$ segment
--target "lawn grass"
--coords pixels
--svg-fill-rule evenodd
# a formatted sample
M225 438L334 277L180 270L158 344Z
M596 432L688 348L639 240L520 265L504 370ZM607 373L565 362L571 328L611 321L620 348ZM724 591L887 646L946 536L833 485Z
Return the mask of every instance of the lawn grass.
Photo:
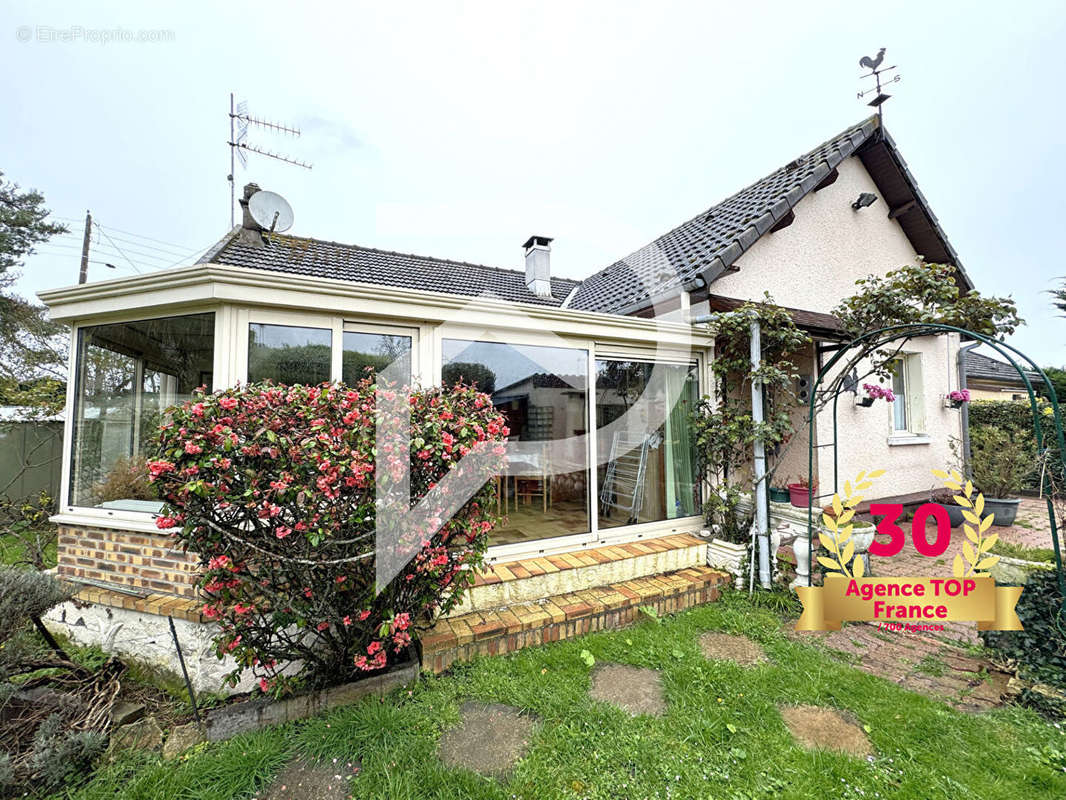
M741 596L731 595L719 602L658 621L649 619L631 628L475 661L381 700L373 698L305 722L199 748L175 766L151 757L127 757L99 773L88 786L65 797L87 800L99 798L245 798L254 796L287 759L299 754L346 769L349 762L363 765L350 784L357 798L726 798L905 798L945 800L1066 797L1066 732L1028 711L1012 708L971 716L840 663L816 647L784 637L777 614L751 605ZM459 721L459 707L469 699L513 705L539 720L529 752L505 783L441 765L436 753L441 732ZM848 710L863 724L878 754L869 761L827 752L807 752L796 745L781 721L777 705L803 703ZM587 697L591 670L581 655L586 649L599 662L617 662L660 669L670 708L663 718L635 717ZM707 629L744 633L763 645L771 663L751 668L704 660L696 640Z

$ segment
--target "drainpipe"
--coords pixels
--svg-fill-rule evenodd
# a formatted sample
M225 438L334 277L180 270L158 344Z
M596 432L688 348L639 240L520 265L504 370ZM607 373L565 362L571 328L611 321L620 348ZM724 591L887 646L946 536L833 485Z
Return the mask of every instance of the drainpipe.
M769 551L769 527L767 509L766 464L764 442L760 437L754 440L754 462L756 535L758 542L759 580L762 587L767 588L771 587ZM750 355L753 372L761 368L761 329L758 319L751 321L750 336ZM760 425L763 421L763 385L758 381L753 379L751 389L752 418L755 425Z
M963 402L961 411L962 435L963 471L967 478L971 477L970 469L971 457L968 404ZM982 344L976 341L960 347L957 354L957 361L960 391L968 389L965 362L965 354Z
M754 468L755 496L753 500L755 512L755 536L758 546L759 580L762 587L771 588L769 526L769 508L766 475L766 463L764 443L762 439L756 439L754 443ZM756 318L751 322L750 333L750 357L753 371L761 367L761 326ZM763 385L753 380L751 391L753 421L757 424L763 423ZM703 324L709 322L713 315L705 314L690 319L691 324ZM752 563L752 575L754 572L754 563Z

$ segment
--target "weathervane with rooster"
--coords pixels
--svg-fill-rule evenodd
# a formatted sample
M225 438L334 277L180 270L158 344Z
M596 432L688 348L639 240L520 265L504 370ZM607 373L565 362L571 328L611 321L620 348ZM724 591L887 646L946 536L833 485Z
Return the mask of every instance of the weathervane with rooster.
M857 93L859 100L872 93L876 93L872 100L868 101L869 106L877 108L879 117L883 114L882 105L891 96L883 92L881 75L896 69L896 65L884 67L881 66L885 55L885 48L881 47L875 57L863 56L859 62L860 66L871 71L862 78L875 77L875 87ZM890 78L886 78L885 83L892 83L900 81L901 76L897 74Z

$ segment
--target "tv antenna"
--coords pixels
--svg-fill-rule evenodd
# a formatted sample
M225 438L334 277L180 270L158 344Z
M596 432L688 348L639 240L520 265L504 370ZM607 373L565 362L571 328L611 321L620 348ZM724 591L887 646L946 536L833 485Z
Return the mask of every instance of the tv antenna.
M227 143L230 149L230 171L228 178L231 190L231 229L235 224L235 175L236 159L240 161L242 168L247 168L247 156L249 152L306 169L311 170L313 164L257 146L246 141L247 133L250 126L273 132L298 137L302 134L299 128L285 124L270 121L250 115L245 101L235 104L234 94L230 92L230 107L229 111L230 129L230 136ZM290 226L293 212L289 209Z
M859 66L870 70L870 72L860 77L864 78L875 77L875 86L857 93L857 98L862 99L870 94L877 93L867 104L868 106L876 108L880 119L883 115L882 104L892 96L883 92L883 84L899 82L902 76L898 73L882 82L882 75L898 68L894 65L882 67L886 49L882 47L875 57L865 56L860 59Z

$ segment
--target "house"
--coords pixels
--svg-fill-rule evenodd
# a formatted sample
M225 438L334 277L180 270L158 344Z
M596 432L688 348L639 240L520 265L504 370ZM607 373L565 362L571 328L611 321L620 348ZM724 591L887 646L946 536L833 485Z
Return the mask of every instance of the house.
M966 385L972 400L1011 400L1028 402L1028 393L1024 380L1012 365L967 348L964 352L964 361ZM1038 373L1026 370L1027 375L1034 389L1043 389L1043 383Z
M551 238L533 235L523 244L525 269L512 270L264 232L246 211L245 221L192 266L43 292L53 318L70 322L73 330L64 458L64 487L58 513L60 575L84 587L78 605L67 604L50 620L75 637L172 663L173 643L157 633L161 615L178 618L183 649L195 679L206 686L221 670L210 651L210 629L199 617L193 556L176 550L152 520L160 505L136 482L106 480L111 472L130 469L163 411L201 385L215 388L269 378L284 382L350 381L366 366L393 369L423 386L461 377L489 389L525 452L498 481L498 498L508 520L493 533L486 572L456 614L482 614L442 626L425 641L435 669L480 648L490 652L615 624L647 602L671 610L714 597L722 576L708 569L689 411L708 390L714 341L692 318L772 294L816 340L801 367L811 377L842 336L831 310L865 275L885 273L916 258L960 264L887 131L872 116L581 282L550 275ZM872 495L919 495L935 485L929 470L950 463L949 437L961 435L960 415L941 400L958 385L956 335L907 341L893 380L897 403L862 409L847 394L837 409L838 439L830 407L817 416L815 474L825 492L864 469L890 470ZM806 439L797 435L797 445L781 456L779 474L806 475ZM775 526L805 532L806 517L776 509ZM496 609L541 600L528 614Z

